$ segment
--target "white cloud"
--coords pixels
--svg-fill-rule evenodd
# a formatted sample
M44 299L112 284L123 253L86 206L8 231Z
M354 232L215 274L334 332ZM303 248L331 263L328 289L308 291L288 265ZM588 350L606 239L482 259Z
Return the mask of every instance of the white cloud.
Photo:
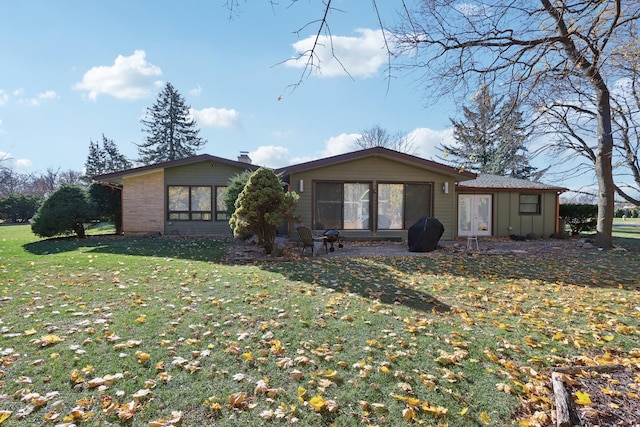
M90 99L96 100L99 94L105 94L121 99L139 99L147 97L163 83L152 78L163 74L160 68L146 61L146 53L142 50L137 50L130 56L119 55L112 66L97 66L92 68L85 73L82 82L76 83L75 88L87 91Z
M190 111L191 116L201 125L207 127L231 129L239 128L241 124L241 118L239 112L233 109L217 108L206 108L199 110L191 108Z
M32 161L29 159L15 159L13 162L17 169L20 170L28 170L32 165Z
M259 146L256 151L251 151L249 154L253 164L264 166L272 168L277 168L291 164L291 159L289 151L287 148L280 146L275 146L271 145L269 146Z
M414 155L427 159L438 161L437 156L441 156L442 152L436 148L441 144L450 145L455 143L453 136L453 129L449 128L442 130L434 130L427 128L416 128L407 135L413 143L413 145L416 151Z
M193 96L199 96L202 92L202 88L199 84L197 87L190 90L189 89L189 94Z
M0 90L0 106L4 105L8 102L9 98L9 94L5 91L1 89Z
M319 67L313 70L313 74L326 77L344 76L349 75L356 77L366 78L375 76L387 61L387 52L385 48L382 30L356 29L357 36L321 36L315 48L314 63ZM297 56L284 64L288 67L298 68L304 68L309 58L308 54L316 40L316 36L314 35L292 44Z
M31 160L27 159L15 159L9 152L0 151L0 162L5 162L9 163L9 167L18 169L19 170L28 170L32 165Z
M326 157L333 156L350 152L356 150L355 140L362 135L358 134L349 134L343 133L337 136L329 138L325 143L325 146L321 153L321 157Z
M33 98L28 98L20 99L19 103L26 104L32 106L39 106L45 101L58 98L58 96L55 91L49 90L38 94Z

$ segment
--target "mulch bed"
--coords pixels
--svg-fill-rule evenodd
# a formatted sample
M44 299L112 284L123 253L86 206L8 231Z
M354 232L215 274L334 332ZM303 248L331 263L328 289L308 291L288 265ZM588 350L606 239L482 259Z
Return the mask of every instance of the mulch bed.
M566 396L556 392L556 406L559 426L602 427L640 427L640 366L629 366L615 365L609 366L561 368L555 370L560 373L560 380L564 386ZM579 394L588 396L588 402L580 402ZM566 399L566 413L562 413L563 404L558 399Z

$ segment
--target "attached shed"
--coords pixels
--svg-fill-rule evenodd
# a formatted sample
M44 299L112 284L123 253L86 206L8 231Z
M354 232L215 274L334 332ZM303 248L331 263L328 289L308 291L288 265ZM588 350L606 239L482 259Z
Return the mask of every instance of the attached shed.
M521 236L534 235L538 237L547 237L559 231L559 195L568 189L560 187L522 179L486 174L480 174L476 179L460 182L457 186L457 196L458 214L457 235L462 236L504 236L517 235Z

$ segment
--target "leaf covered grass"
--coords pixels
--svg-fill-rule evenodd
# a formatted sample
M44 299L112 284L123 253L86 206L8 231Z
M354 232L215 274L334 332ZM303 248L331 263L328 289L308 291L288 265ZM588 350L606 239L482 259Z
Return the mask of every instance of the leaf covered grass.
M357 426L418 424L458 426L485 425L551 426L552 400L548 367L579 363L640 363L640 277L640 257L636 246L627 244L629 252L586 251L560 257L442 255L421 257L317 258L243 266L223 264L226 242L203 238L146 238L100 237L38 241L25 226L0 227L0 421L7 425L187 425L248 426L278 424Z

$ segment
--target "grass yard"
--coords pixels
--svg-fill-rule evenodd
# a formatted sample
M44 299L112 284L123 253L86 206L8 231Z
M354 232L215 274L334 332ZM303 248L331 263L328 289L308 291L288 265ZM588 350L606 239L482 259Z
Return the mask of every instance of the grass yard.
M387 258L316 258L242 266L223 264L226 242L202 238L154 238L92 237L82 242L74 239L39 241L26 226L2 226L0 232L0 424L8 426L58 425L213 426L301 425L306 426L392 426L416 424L439 426L551 426L553 402L548 368L555 366L608 363L640 364L640 248L640 227L615 227L627 252L587 250L565 257L500 256L443 254L436 256Z

